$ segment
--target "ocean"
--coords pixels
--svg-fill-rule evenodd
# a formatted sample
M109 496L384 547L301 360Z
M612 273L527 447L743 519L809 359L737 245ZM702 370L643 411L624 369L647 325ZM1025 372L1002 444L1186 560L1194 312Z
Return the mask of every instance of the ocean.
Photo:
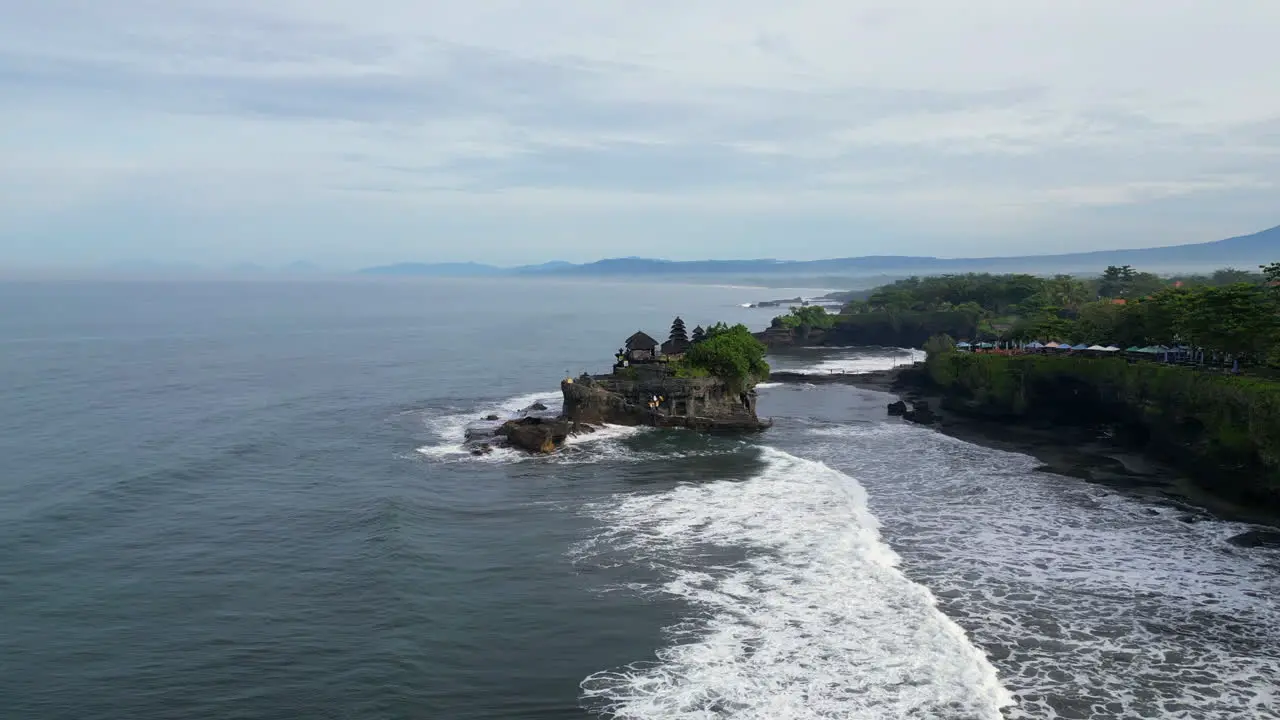
M1212 519L1189 523L1181 510L1153 499L1038 471L1029 456L974 445L885 416L888 395L844 386L764 385L759 407L776 425L754 437L618 428L575 440L556 456L535 458L507 452L476 458L460 449L465 427L491 412L511 415L537 400L555 403L563 376L605 371L622 340L639 328L661 338L678 313L690 327L722 320L764 327L769 314L741 304L805 291L656 284L437 280L364 282L18 283L0 284L0 589L0 718L43 720L542 718L713 719L1280 718L1280 552L1232 547L1226 539L1250 526ZM906 350L844 348L773 359L776 367L807 372L885 368L913 358Z

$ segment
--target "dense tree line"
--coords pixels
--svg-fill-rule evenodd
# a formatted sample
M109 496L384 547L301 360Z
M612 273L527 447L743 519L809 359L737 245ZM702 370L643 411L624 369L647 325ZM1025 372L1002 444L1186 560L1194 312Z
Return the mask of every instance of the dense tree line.
M951 325L957 316L971 319L977 330L969 340L1062 341L1133 346L1186 344L1204 350L1207 354L1255 363L1280 363L1280 262L1253 272L1227 268L1209 274L1162 277L1127 266L1110 266L1098 277L971 274L907 278L873 290L866 299L850 302L835 316L818 307L792 308L789 314L774 319L774 327L821 329L864 326L870 321L899 327L904 319L946 315Z
M1165 284L1153 291L1130 297L1105 295L1071 310L1050 303L1022 308L1023 314L1002 339L1015 340L1053 340L1133 346L1185 344L1218 355L1255 363L1280 362L1280 293L1272 282L1280 277L1280 272L1270 266L1269 274L1249 274L1247 280L1227 283Z
M715 376L737 389L743 389L755 382L767 379L771 369L765 360L766 348L744 324L729 325L720 321L704 330L696 327L694 335L696 341L691 344L683 358L673 363L673 370L677 377L698 377Z

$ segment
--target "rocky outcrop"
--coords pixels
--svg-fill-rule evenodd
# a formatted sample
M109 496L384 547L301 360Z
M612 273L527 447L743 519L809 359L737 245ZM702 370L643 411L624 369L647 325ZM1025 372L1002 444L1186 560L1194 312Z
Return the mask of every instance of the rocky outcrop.
M912 403L912 408L903 412L902 417L907 421L919 424L932 424L936 422L938 418L927 401L916 401ZM892 406L889 413L893 414Z
M630 377L622 375L588 376L566 380L561 384L564 398L563 417L569 422L614 424L632 426L683 427L705 431L759 431L772 424L756 415L756 391L751 388L738 391L717 378L676 378L656 368Z
M1259 548L1263 547L1274 548L1280 548L1280 531L1260 530L1253 530L1229 538L1228 542L1238 547L1251 548Z
M503 437L510 446L537 454L550 454L562 445L571 436L595 432L595 428L589 425L558 418L526 417L520 419L507 421L494 432L495 437Z
M903 416L907 413L908 409L906 402L901 400L888 404L887 409L889 416Z
M792 347L819 346L826 344L825 339L827 334L824 330L815 328L798 328L772 327L764 331L755 333L755 337L770 349L778 349Z

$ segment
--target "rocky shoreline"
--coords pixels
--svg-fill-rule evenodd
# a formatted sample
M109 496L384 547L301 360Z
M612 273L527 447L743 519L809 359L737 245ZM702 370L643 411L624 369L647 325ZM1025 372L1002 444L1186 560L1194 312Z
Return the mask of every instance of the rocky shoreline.
M631 373L566 378L560 385L564 404L557 412L538 402L522 410L516 418L505 419L493 414L477 420L477 425L465 430L464 447L474 456L489 455L498 447L509 447L535 454L552 454L572 437L595 433L603 425L685 428L705 432L757 432L771 427L771 421L759 418L755 409L758 396L753 383L743 388L735 388L716 377L676 378L666 368L650 366Z
M1212 518L1280 527L1280 512L1243 504L1208 493L1183 473L1117 438L1107 426L1038 425L972 417L947 409L944 396L928 387L922 378L920 366L908 366L894 370L828 375L774 373L771 382L825 385L838 384L895 395L896 402L888 404L885 412L919 422L957 439L995 449L1029 455L1041 462L1036 471L1070 477L1113 488L1118 492L1141 496L1178 510L1182 521L1192 523ZM1280 545L1280 531L1247 533L1231 541L1240 546ZM923 408L929 411L921 418L904 417Z

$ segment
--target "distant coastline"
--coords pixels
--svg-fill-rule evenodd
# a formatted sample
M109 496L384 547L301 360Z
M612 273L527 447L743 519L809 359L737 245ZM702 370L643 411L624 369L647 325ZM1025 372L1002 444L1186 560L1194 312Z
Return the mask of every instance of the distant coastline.
M535 265L506 267L470 262L425 263L405 262L364 268L358 274L381 276L451 276L639 278L682 277L705 285L713 278L745 279L749 285L763 284L776 287L775 279L788 278L791 286L796 278L822 278L820 285L847 285L850 281L927 274L975 272L1075 273L1090 272L1107 265L1139 265L1156 272L1179 272L1230 265L1250 266L1270 261L1280 252L1280 225L1253 234L1194 244L1057 254L969 258L944 258L928 256L862 256L802 261L769 259L674 261L640 257L610 258L581 264L557 261Z

